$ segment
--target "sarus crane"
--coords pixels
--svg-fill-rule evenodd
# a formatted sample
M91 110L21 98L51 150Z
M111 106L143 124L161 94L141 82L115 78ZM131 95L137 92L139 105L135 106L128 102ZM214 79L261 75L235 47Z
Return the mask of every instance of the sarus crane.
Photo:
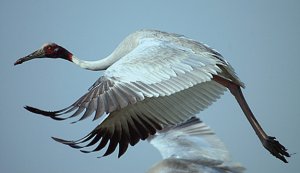
M62 120L82 115L76 122L84 119L94 114L94 120L106 115L97 127L84 137L78 140L65 140L57 138L52 139L75 148L80 148L84 152L98 151L108 145L107 149L103 156L111 154L119 146L119 157L125 153L129 144L133 147L140 139L145 140L149 135L153 135L159 130L170 125L175 125L185 121L206 108L228 89L236 99L263 146L274 156L287 163L286 157L291 157L286 148L277 141L275 137L268 136L258 122L249 107L244 97L241 88L245 87L230 64L218 52L203 44L181 35L154 30L144 29L135 32L126 37L110 55L105 58L95 61L86 61L78 58L65 48L54 43L48 43L29 55L17 60L14 65L20 64L26 61L39 58L61 58L71 62L84 69L96 71L105 70L104 74L89 88L88 92L68 107L57 111L46 111L29 106L24 106L28 111L46 116L56 120ZM93 146L97 146L92 151L83 148Z
M197 117L192 117L192 118L181 124L176 125L164 128L164 129L159 131L154 135L149 136L147 139L149 143L159 150L164 160L162 160L152 166L147 173L195 173L242 173L246 169L241 164L232 162L229 152L223 143L210 128L206 125Z

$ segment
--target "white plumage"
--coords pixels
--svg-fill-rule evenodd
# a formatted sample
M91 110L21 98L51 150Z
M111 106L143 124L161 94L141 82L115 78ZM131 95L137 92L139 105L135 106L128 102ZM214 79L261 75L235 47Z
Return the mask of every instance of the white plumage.
M166 128L160 131L154 135L149 137L148 140L152 145L158 149L164 159L156 164L149 169L148 173L184 173L182 172L191 173L240 173L245 170L239 163L232 163L229 152L225 146L212 130L197 118L194 117L189 120L179 125Z
M114 51L107 57L97 61L87 61L81 60L64 48L54 43L46 44L40 49L27 56L16 61L16 65L32 59L45 57L50 58L61 58L72 62L83 68L90 70L105 70L104 74L92 85L88 92L67 108L53 112L44 111L30 106L24 107L29 111L47 116L57 120L75 117L81 115L78 121L87 118L94 113L94 120L99 118L103 115L107 115L94 130L82 139L75 141L68 141L56 138L53 139L75 148L81 148L96 145L94 151L98 151L109 144L104 156L111 154L119 144L119 157L126 152L128 144L134 145L141 139L143 140L165 127L182 123L209 106L228 88L235 97L264 146L275 156L286 162L284 156L289 156L284 147L272 137L267 136L254 117L243 96L240 88L245 86L239 79L230 64L223 59L222 55L205 45L180 35L154 30L140 30L127 36ZM72 114L69 116L62 116L68 113ZM79 147L80 143L88 143Z

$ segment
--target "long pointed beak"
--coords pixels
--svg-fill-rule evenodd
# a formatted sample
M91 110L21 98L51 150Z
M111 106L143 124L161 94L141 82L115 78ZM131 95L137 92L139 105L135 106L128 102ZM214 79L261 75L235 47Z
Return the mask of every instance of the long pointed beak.
M40 49L24 57L17 60L14 64L15 65L21 64L22 63L26 61L32 60L32 59L45 57L45 54L43 49Z

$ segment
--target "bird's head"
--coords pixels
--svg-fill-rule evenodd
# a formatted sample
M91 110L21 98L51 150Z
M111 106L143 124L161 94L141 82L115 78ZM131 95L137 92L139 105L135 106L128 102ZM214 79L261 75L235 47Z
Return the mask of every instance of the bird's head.
M61 58L70 61L72 61L72 55L69 51L62 47L54 43L45 43L41 48L26 56L17 60L14 64L15 65L17 65L23 63L23 62L38 58L54 58L52 59Z

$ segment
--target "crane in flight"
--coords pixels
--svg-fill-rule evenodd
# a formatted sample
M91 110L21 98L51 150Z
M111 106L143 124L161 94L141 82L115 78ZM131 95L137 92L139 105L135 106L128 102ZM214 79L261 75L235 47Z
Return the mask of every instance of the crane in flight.
M159 150L164 160L162 160L152 166L147 173L180 173L184 172L203 173L242 173L246 169L241 164L232 162L230 156L229 152L223 143L208 126L206 126L199 118L193 117L192 118L181 124L164 128L164 129L159 131L154 135L149 136L147 139L149 143Z
M291 157L286 148L273 137L266 134L251 111L244 97L241 89L244 85L235 73L231 65L223 58L221 54L205 45L181 35L154 30L143 29L135 32L126 37L110 55L105 58L95 61L88 61L79 59L68 50L54 43L46 43L39 49L25 57L18 59L13 65L17 65L30 60L40 58L64 59L73 63L84 69L96 71L105 70L104 74L96 81L82 97L66 108L56 111L46 111L29 106L24 106L28 111L46 116L56 120L62 120L82 115L76 122L84 119L94 114L94 120L106 115L97 127L84 137L78 140L65 140L57 138L52 139L75 148L80 148L84 152L98 151L108 145L107 149L103 156L111 154L119 146L119 157L125 153L129 144L133 146L140 140L144 140L166 126L180 124L206 108L215 101L228 89L236 99L263 146L274 156L287 163L286 157ZM82 149L91 146L97 146L92 150Z

